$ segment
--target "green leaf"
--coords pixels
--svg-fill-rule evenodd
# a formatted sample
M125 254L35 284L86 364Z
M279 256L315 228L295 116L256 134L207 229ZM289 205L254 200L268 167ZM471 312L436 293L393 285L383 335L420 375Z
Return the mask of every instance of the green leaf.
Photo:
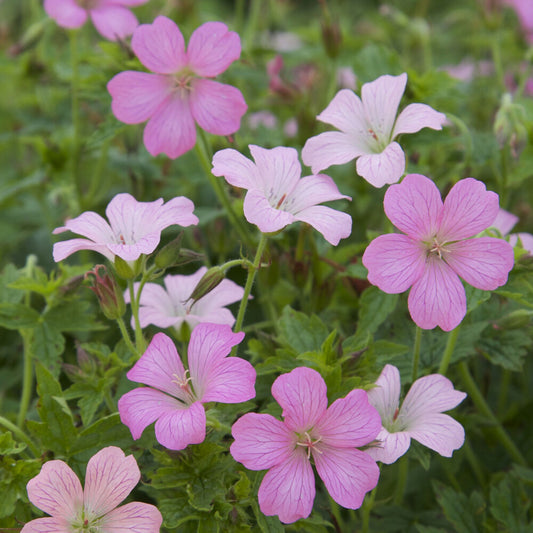
M359 301L359 317L356 334L357 337L365 336L369 333L374 334L387 318L394 310L398 301L398 295L385 293L376 287L373 286L368 288L363 292Z
M522 370L525 357L531 344L531 338L524 329L506 330L494 330L489 327L486 334L482 336L479 342L479 347L484 354L488 357L493 364L498 365L508 370L517 372Z
M248 477L245 472L241 471L239 473L239 480L234 484L233 491L235 496L238 500L242 500L246 498L250 495L251 487L251 483Z
M13 455L18 454L26 448L26 444L20 443L15 442L12 436L12 432L6 431L0 435L0 455Z
M511 473L506 475L498 484L492 484L490 491L490 512L496 519L504 525L506 531L515 532L527 531L525 527L528 523L527 516L531 503L525 492L521 483L515 474Z
M65 345L65 339L62 333L46 322L40 322L34 327L31 339L31 350L37 360L41 362L52 374L54 377L58 377L60 372L61 358Z
M29 328L35 326L40 319L39 313L33 309L23 304L15 303L0 303L0 326L9 329L14 329Z
M52 327L58 331L62 332L85 331L89 331L108 328L106 326L95 321L95 313L88 302L79 300L67 301L55 306L43 315L44 320Z
M257 521L257 524L261 532L266 533L284 533L284 528L277 516L265 516L260 510L258 504L255 499L252 502L252 508Z
M298 353L320 351L323 343L328 336L329 330L321 320L316 315L308 316L303 313L294 310L287 306L283 310L282 314L279 321L279 327L284 341Z

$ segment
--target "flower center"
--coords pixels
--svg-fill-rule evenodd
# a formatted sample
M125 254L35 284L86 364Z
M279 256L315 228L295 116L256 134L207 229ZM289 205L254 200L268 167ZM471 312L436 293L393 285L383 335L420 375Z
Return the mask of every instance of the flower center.
M436 237L434 237L432 242L426 243L428 256L433 255L438 255L439 258L442 259L444 253L448 252L448 251L445 246L447 244L438 242Z
M187 69L184 69L174 75L174 90L179 93L179 97L187 97L192 90L191 83L195 76L192 72Z
M189 370L187 369L182 377L176 374L171 375L174 379L170 382L177 384L181 390L182 390L186 397L188 402L194 403L194 397L193 392L189 383L192 379L189 374Z
M85 510L82 510L81 515L77 517L71 525L71 531L74 533L101 533L101 528L98 523L100 521L97 517L96 521L95 521L86 517Z
M298 441L296 442L296 446L307 447L307 455L309 460L312 450L320 454L324 453L319 449L315 446L322 440L322 436L315 440L314 440L306 430L303 435L298 435Z

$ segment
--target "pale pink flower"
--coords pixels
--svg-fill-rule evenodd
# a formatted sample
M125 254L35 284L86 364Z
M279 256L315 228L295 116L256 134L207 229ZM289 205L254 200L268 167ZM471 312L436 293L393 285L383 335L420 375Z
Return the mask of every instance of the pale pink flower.
M389 464L393 463L409 449L411 437L444 457L451 457L453 452L464 444L465 437L463 426L443 412L454 408L466 398L466 393L455 390L451 381L440 374L428 375L418 379L413 383L401 406L399 405L401 389L399 370L394 365L387 364L376 382L376 387L368 392L369 401L381 415L382 427L377 439L380 443L365 450L374 460Z
M98 531L112 533L121 531L135 533L159 533L162 522L162 515L154 505L138 502L133 502L117 507L128 495L140 480L140 472L135 459L132 455L126 456L120 448L109 446L96 453L88 462L84 490L75 472L62 460L52 460L44 463L39 474L28 482L27 489L29 500L37 507L52 516L32 520L23 527L21 533L82 533L88 531Z
M527 41L529 44L533 44L533 5L531 0L502 0L502 4L506 4L514 9L518 17Z
M206 416L203 404L208 402L239 403L249 400L255 396L255 370L249 362L237 357L227 357L232 347L241 342L245 334L241 332L234 334L228 325L200 324L192 332L187 352L189 369L185 370L179 355L172 340L163 333L156 334L144 354L127 374L128 379L149 386L135 389L120 397L118 407L122 422L129 428L134 439L138 439L146 427L155 421L155 434L159 443L172 450L181 450L189 445L204 442L206 429Z
M177 25L172 20L160 15L152 24L141 25L135 30L131 44L133 50L143 65L155 74L129 71L117 74L106 86L112 97L112 110L117 119L128 124L136 124L148 121L144 131L144 143L149 153L154 156L161 152L174 159L194 147L196 140L196 123L207 132L217 135L228 135L237 131L247 107L241 92L235 87L217 82L210 79L224 72L232 62L240 57L241 49L239 35L230 31L222 22L209 22L202 25L193 32L186 52L184 39Z
M509 241L512 247L517 245L519 239L523 248L531 255L533 255L533 234L523 232L510 234L510 232L514 226L519 220L519 218L513 214L508 212L505 210L500 208L496 217L491 226L499 231L504 236L509 235Z
M336 72L337 80L337 84L340 88L345 89L349 89L355 91L357 84L357 77L355 73L351 67L339 67Z
M450 331L458 325L466 314L466 299L465 290L459 276L470 285L483 290L493 290L505 284L514 262L512 247L505 240L489 237L471 238L490 226L498 213L498 194L487 191L483 183L472 178L463 179L454 185L443 204L438 188L429 178L418 174L410 174L399 184L391 186L386 192L384 200L385 213L394 225L406 234L392 234L382 235L372 241L365 251L362 261L368 271L368 280L386 293L401 293L411 287L408 304L411 317L418 326L425 329L431 329L438 325L445 331Z
M138 20L128 8L146 3L149 0L44 0L44 8L47 14L56 21L59 26L72 29L81 27L90 17L95 27L100 34L107 39L113 41L124 38L132 34L138 25Z
M56 228L52 233L57 234L67 231L71 231L84 237L55 243L53 249L54 261L59 262L75 252L83 249L97 251L113 262L116 255L127 261L133 261L139 258L141 254L151 254L159 243L162 230L172 225L188 226L198 224L198 219L193 213L194 203L186 197L177 197L164 204L161 198L152 202L139 202L127 192L116 195L107 206L106 213L109 223L103 217L92 211L85 212L73 219L67 221L64 226Z
M224 176L227 182L236 187L248 189L244 201L244 213L247 220L256 225L264 233L276 232L296 221L306 222L320 232L328 242L336 246L341 239L350 236L352 221L348 214L317 204L334 200L351 198L340 193L333 180L328 176L321 174L301 178L301 167L296 149L279 146L269 150L251 144L249 147L255 163L232 148L219 151L214 155L212 173L216 176Z
M277 125L277 118L272 112L264 110L265 111L258 111L247 115L247 119L250 129L255 130L262 126L267 129L274 129Z
M400 134L416 132L425 127L437 130L441 129L446 120L445 115L424 104L410 104L396 117L399 104L407 83L407 73L396 76L384 75L373 81L362 86L362 95L361 99L353 92L347 89L340 90L324 111L317 116L318 120L333 125L341 132L325 132L307 140L302 151L302 161L316 173L332 165L343 164L357 158L356 167L357 173L375 187L397 182L405 171L405 155L399 144L393 140Z
M283 422L267 414L248 413L236 421L232 428L232 433L235 440L230 449L232 456L247 468L253 470L269 469L262 481L258 494L260 509L266 516L277 515L282 522L290 523L310 515L315 495L315 479L310 461L311 454L318 473L332 498L343 507L354 509L360 508L366 493L376 486L379 476L379 470L374 460L366 453L357 449L372 442L380 432L381 422L378 413L369 403L367 393L359 389L353 390L344 398L338 399L328 408L326 383L317 371L301 366L277 378L272 387L272 394L283 410Z
M178 332L185 321L192 330L200 323L226 324L231 327L235 322L234 316L225 306L241 300L244 294L244 289L231 280L225 279L211 291L197 301L193 302L190 297L202 277L207 271L207 267L202 267L193 274L189 275L167 275L164 279L164 287L154 283L146 283L141 294L139 314L140 324L142 328L150 324L163 328L174 327ZM125 292L124 297L126 304L130 302L129 292ZM135 283L135 293L137 292L139 284Z

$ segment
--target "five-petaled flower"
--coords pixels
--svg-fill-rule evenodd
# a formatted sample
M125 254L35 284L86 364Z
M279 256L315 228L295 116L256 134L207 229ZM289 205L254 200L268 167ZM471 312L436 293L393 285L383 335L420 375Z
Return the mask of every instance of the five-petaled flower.
M374 460L367 454L357 448L368 444L375 439L381 429L381 421L376 409L369 404L367 394L364 390L353 390L344 398L338 399L328 408L326 384L318 372L307 367L300 367L277 378L272 387L272 394L283 409L283 422L267 414L248 413L236 421L231 430L235 440L230 449L232 456L251 470L269 469L262 481L258 494L261 511L268 516L277 514L282 522L289 523L310 516L315 495L315 480L310 461L312 457L318 473L332 498L342 506L353 509L360 507L366 493L376 486L379 476L379 470Z
M188 226L198 224L198 219L193 213L194 203L186 197L177 197L164 204L161 198L152 202L139 202L127 192L116 195L107 206L106 213L109 223L103 217L92 211L85 212L73 219L67 221L63 227L56 228L52 233L56 234L68 231L82 235L85 239L77 238L55 243L53 249L54 261L59 262L75 252L83 249L92 250L102 254L112 262L117 255L126 261L133 261L139 258L141 254L151 254L159 243L162 230L172 225Z
M396 119L398 106L405 89L407 74L396 76L384 75L373 81L362 86L362 99L353 92L346 89L339 91L324 111L317 116L318 120L333 125L341 132L325 132L307 140L302 151L302 161L316 173L332 165L343 164L357 158L356 168L359 175L376 187L397 182L405 171L405 156L401 146L393 140L401 133L414 133L425 127L437 130L441 129L446 119L445 115L424 104L409 104Z
M172 450L181 450L189 445L204 442L206 429L206 416L203 404L209 402L236 403L247 401L255 396L255 371L250 363L238 357L227 357L232 347L241 342L245 333L233 333L228 325L199 324L192 332L188 349L188 361L189 367L186 371L172 340L163 333L156 334L144 354L127 374L128 379L149 386L135 389L120 397L118 405L121 420L130 430L134 439L138 439L146 427L155 421L155 434L159 443Z
M144 131L144 143L149 153L154 156L162 152L173 159L194 148L196 141L195 121L203 130L216 135L229 135L239 130L241 118L248 108L238 88L207 79L221 74L240 56L241 48L238 34L229 31L226 25L220 22L207 22L192 33L186 52L184 39L177 25L172 20L160 15L152 24L141 25L135 30L131 43L133 50L143 65L154 73L128 71L119 73L106 85L113 99L112 110L117 119L128 124L136 124L148 121Z
M490 226L498 212L498 194L488 191L483 183L472 178L463 179L454 185L443 203L438 189L433 181L422 175L410 174L399 184L391 186L386 192L384 200L385 213L394 225L405 234L390 234L382 235L372 241L364 253L362 261L368 271L368 280L386 293L401 293L411 287L408 304L411 317L418 326L425 329L431 329L438 325L445 331L450 331L458 325L466 314L466 294L459 276L470 285L483 290L493 290L505 284L514 263L513 249L505 240L489 237L471 238Z
M392 464L409 449L411 437L443 456L451 457L454 450L460 448L464 444L465 434L462 425L443 412L454 408L466 398L466 393L455 390L451 381L447 378L439 374L428 375L418 379L413 383L400 408L399 405L401 386L399 370L394 366L387 364L376 382L376 387L368 391L369 401L380 413L383 426L377 438L379 445L370 447L365 451L373 458L386 464Z
M134 502L118 507L140 480L140 472L135 459L132 455L126 456L120 448L109 446L99 451L88 461L84 488L71 468L62 460L52 460L44 463L39 474L28 482L27 489L29 500L37 507L52 516L32 520L24 526L21 533L81 533L91 531L113 532L124 531L135 533L159 533L162 522L162 515L154 505L138 502Z
M244 200L244 213L247 220L256 225L264 233L275 232L296 221L302 221L308 223L321 233L328 242L336 246L341 239L350 236L352 224L351 218L348 214L317 204L338 199L352 199L341 194L331 177L321 174L301 178L301 167L296 149L281 147L266 149L251 144L249 147L255 163L232 148L219 151L214 155L212 173L216 176L224 176L228 183L234 186L248 190Z
M138 20L128 8L146 3L149 0L44 0L44 8L47 14L55 20L57 24L63 27L72 29L81 27L90 17L97 31L104 37L109 40L123 39L133 33L138 24Z

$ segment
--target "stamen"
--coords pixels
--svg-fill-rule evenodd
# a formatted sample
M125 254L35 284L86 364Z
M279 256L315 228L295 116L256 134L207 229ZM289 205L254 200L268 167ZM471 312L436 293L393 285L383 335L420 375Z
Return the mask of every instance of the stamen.
M120 242L125 245L126 243L124 236L121 233L118 238L119 238Z
M370 133L373 138L377 141L379 140L376 134L373 129L369 128L371 129L368 129L368 133Z
M393 416L393 422L396 421L397 418L399 414L399 408L396 408L395 412Z
M296 445L299 446L306 447L308 448L307 453L308 459L310 459L311 452L311 448L312 449L319 454L322 454L323 452L317 448L315 448L315 445L319 443L322 439L321 435L317 440L313 441L311 437L307 431L304 433L306 441L304 442L297 442Z
M186 376L189 374L189 370L187 369L184 374L183 378L181 378L176 374L171 375L175 378L171 382L176 384L183 390L190 392L189 385L188 386L189 380L190 382L192 378L190 376Z
M283 202L286 198L287 195L285 194L284 193L278 202L276 206L276 209L279 209Z

